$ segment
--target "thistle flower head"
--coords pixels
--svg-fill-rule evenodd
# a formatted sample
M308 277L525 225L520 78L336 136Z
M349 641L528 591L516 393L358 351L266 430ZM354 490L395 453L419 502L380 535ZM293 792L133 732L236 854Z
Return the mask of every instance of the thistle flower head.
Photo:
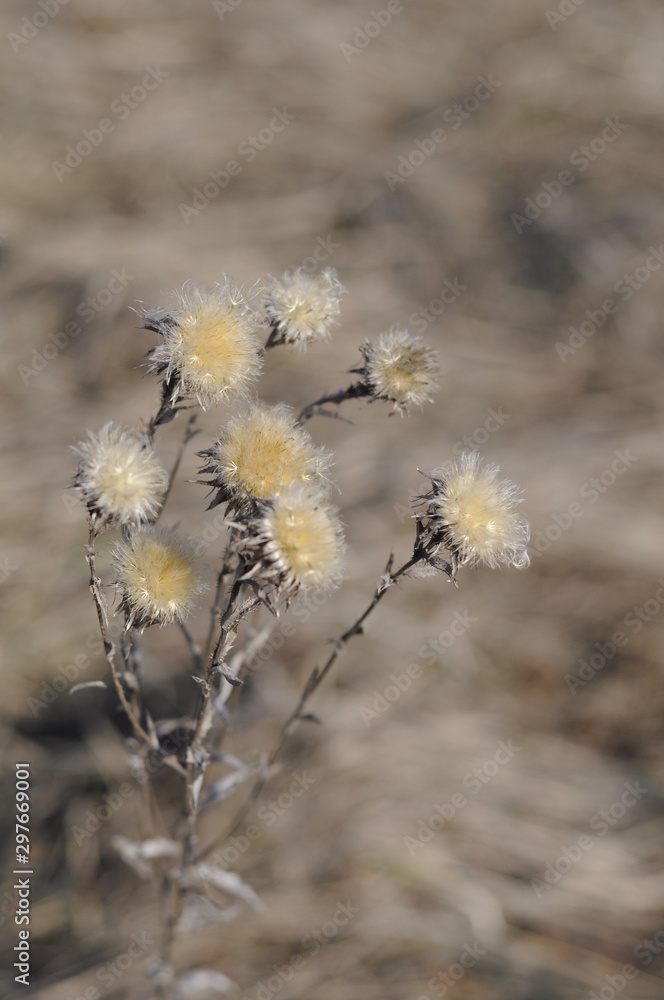
M80 459L80 464L72 482L92 515L104 524L117 523L134 526L155 516L168 483L168 475L158 459L147 437L139 431L120 427L108 421L96 435L88 430L88 440L79 442L73 449Z
M317 275L310 275L302 267L288 270L281 280L268 276L268 295L265 306L268 320L273 329L273 343L297 344L303 351L312 343L329 338L331 325L338 325L339 305L340 299L345 290L339 281L335 270L330 268L322 271Z
M293 482L318 489L322 487L331 456L325 449L315 446L309 433L297 423L289 408L283 405L271 406L256 402L230 420L211 449L198 454L208 459L202 473L213 477L206 482L217 491L212 506L228 500L238 509L250 502L268 500L280 493L284 487Z
M438 389L439 367L436 358L436 352L419 337L411 336L407 331L393 327L390 331L383 333L374 341L366 341L360 349L364 359L364 367L354 370L362 375L365 383L373 398L389 400L394 404L393 411L408 412L411 405L421 406L432 401L432 393Z
M328 504L322 494L309 492L297 483L293 483L264 505L260 515L247 523L243 559L251 567L248 574L273 586L278 597L292 597L299 591L327 591L337 585L340 579L344 548L342 528L335 508Z
M193 543L180 536L173 529L149 526L135 530L127 540L117 544L113 553L113 561L117 576L117 582L122 595L122 607L127 615L128 624L141 628L155 624L161 625L184 620L198 597L205 589L198 560Z
M431 490L419 499L427 503L427 509L417 514L424 542L430 545L442 545L452 553L454 571L457 565L473 565L484 564L496 569L501 563L523 569L530 563L527 549L530 533L528 521L517 508L522 501L519 488L510 480L498 478L499 468L492 464L482 462L477 451L462 454L458 463L453 462L429 475L432 486Z
M261 352L258 332L264 324L261 316L251 308L248 297L232 279L225 277L224 283L215 285L211 293L192 283L185 284L181 291L174 294L174 308L147 310L142 313L144 327L158 332L162 338L161 342L149 352L151 361L149 370L164 374L164 397L172 405L183 396L194 395L203 408L224 398L231 391L243 393L260 372Z

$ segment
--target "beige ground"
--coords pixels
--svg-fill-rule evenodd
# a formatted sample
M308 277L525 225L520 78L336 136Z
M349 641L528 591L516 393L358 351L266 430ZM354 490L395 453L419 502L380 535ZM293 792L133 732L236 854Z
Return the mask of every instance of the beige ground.
M2 904L5 994L13 987L12 786L15 760L30 760L33 774L32 997L144 998L150 949L126 967L133 934L155 937L155 892L123 866L110 844L113 834L139 836L137 794L78 846L73 831L129 778L114 701L100 692L61 693L47 710L30 709L95 633L83 561L84 517L63 489L75 467L67 446L110 418L135 424L153 411L157 385L137 368L152 340L129 309L191 279L210 284L226 271L247 284L307 258L326 240L345 287L342 325L330 343L306 355L272 352L260 393L298 406L344 384L361 340L408 319L456 279L466 290L424 332L440 351L445 378L436 404L406 420L352 403L353 425L318 420L313 433L334 449L349 544L349 581L257 675L227 749L246 760L270 746L308 671L369 596L391 547L407 558L411 531L398 514L423 482L416 472L448 461L465 435L524 488L535 539L554 538L526 572L463 571L457 592L442 579L410 581L387 599L314 702L324 725L300 731L262 803L288 791L293 772L317 778L310 789L269 825L235 865L265 903L264 911L180 939L178 970L203 966L225 972L251 997L417 1000L445 995L441 973L470 966L448 993L457 1000L572 1000L595 997L661 998L664 961L641 943L663 929L662 577L662 266L648 248L662 246L662 112L664 12L654 0L583 4L565 19L548 18L546 2L408 2L363 49L372 6L297 0L225 4L70 2L47 17L37 4L3 4L2 242L3 402L2 550L4 833ZM176 715L193 694L179 634L168 630L146 635L145 666L156 716ZM169 516L199 535L207 522L200 487L180 483ZM195 216L179 209L233 158L241 171ZM562 362L555 348L610 298L614 313ZM422 675L376 720L363 713L411 663ZM593 843L549 891L531 886L585 834ZM103 118L113 126L74 170L53 168ZM411 854L404 838L453 800L456 815ZM475 795L465 775L493 760L500 742L520 748ZM108 287L114 269L128 276L125 289L88 322L76 309ZM253 159L242 144L270 123L275 107L295 116ZM423 648L455 622L455 612L474 621L441 657ZM562 170L567 184L533 222L510 218L554 186ZM431 154L402 184L385 180L419 143ZM130 111L121 96L141 84L151 66L164 78ZM595 654L596 675L572 694L565 679ZM483 98L457 129L451 108L478 89ZM209 816L205 837L223 828L239 796ZM78 679L104 678L103 658L90 655ZM180 433L176 423L162 432L163 455L170 459ZM179 786L168 780L159 789L173 817ZM614 656L597 652L619 630L627 640ZM341 927L330 923L342 903L358 911ZM202 421L209 437L227 413L216 409ZM324 925L324 945L315 955L308 934ZM484 430L493 410L506 415L499 430ZM613 477L616 452L627 453L627 468ZM618 805L634 781L645 792ZM576 151L596 140L592 162ZM637 271L634 291L616 283ZM183 476L196 475L192 450ZM60 336L76 320L78 337ZM619 979L629 962L638 976Z

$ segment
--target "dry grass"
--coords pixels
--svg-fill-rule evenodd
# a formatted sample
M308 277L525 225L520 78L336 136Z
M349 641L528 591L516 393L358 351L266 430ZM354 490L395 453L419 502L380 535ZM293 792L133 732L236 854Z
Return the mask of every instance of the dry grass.
M84 517L61 492L75 467L67 446L111 418L130 425L154 412L155 384L135 369L151 342L128 308L192 279L209 284L226 271L245 283L300 262L329 237L336 246L329 260L350 292L342 301L342 327L313 353L271 352L262 393L297 407L342 386L362 340L409 318L456 278L466 289L424 333L441 351L444 386L434 406L401 421L376 404L350 403L354 426L317 418L308 425L317 440L335 449L353 582L298 629L252 684L228 749L242 758L271 743L326 639L349 623L374 586L391 546L406 559L412 530L395 513L423 483L417 472L452 458L455 442L484 428L491 409L508 415L481 450L525 489L533 530L543 533L575 501L583 512L526 572L461 572L458 592L441 580L410 581L386 600L313 705L325 725L300 731L263 802L288 789L292 771L314 774L318 781L243 854L236 867L267 904L263 913L181 939L180 966L218 968L242 984L244 996L302 949L301 939L349 899L360 911L278 994L284 998L414 1000L476 940L487 952L450 993L459 1000L565 1000L586 997L629 961L640 971L622 995L648 1000L662 996L663 962L634 959L634 948L662 928L662 616L658 609L634 632L624 618L655 596L664 563L660 479L662 460L661 272L656 268L628 301L612 289L662 242L661 9L653 0L583 6L553 32L542 4L412 2L366 49L346 61L340 48L371 13L342 3L242 3L220 20L210 3L68 4L16 54L5 41L2 250L4 448L2 621L5 640L2 741L6 780L4 872L11 867L9 808L13 761L28 758L34 770L33 998L65 1000L94 985L105 998L145 997L141 962L110 983L98 971L128 948L132 932L154 934L154 892L123 867L109 844L113 833L139 834L137 794L78 847L71 830L128 776L114 699L94 691L61 696L35 719L27 703L79 653L90 657L80 680L105 676L102 658L85 647L96 626L86 590ZM530 883L637 779L649 790L551 891L538 900ZM173 715L191 692L176 639L167 631L149 636L144 659L155 714ZM157 64L169 75L60 183L50 166ZM433 808L465 790L469 803L413 857L403 844ZM242 163L241 173L186 226L178 207L233 157ZM575 182L519 235L509 217L567 168ZM383 175L439 126L449 137L410 178L391 191ZM563 364L554 347L611 296L619 310ZM369 728L361 712L411 662L423 667L421 677ZM630 639L575 696L564 680L619 629ZM523 749L475 796L463 778L509 740ZM72 320L82 331L26 384L17 370ZM454 132L443 115L491 74L501 86ZM296 116L251 163L237 147L269 122L275 106ZM569 158L617 116L629 126L582 172ZM627 449L638 458L594 502L579 491ZM195 533L213 518L192 506L193 486L179 485L170 516ZM434 663L417 651L453 623L455 611L475 620ZM90 322L77 314L78 305L107 287L114 268L132 278ZM2 35L19 30L27 6L10 0L1 13ZM227 411L212 410L204 420L209 440ZM175 453L179 427L164 430L166 460ZM162 794L176 801L176 788L164 777ZM191 453L182 472L193 479L196 465Z

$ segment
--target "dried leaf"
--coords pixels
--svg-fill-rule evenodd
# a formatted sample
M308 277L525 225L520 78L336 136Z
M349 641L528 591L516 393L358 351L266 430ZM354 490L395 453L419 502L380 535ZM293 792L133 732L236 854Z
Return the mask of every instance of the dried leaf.
M238 985L222 973L213 970L203 969L198 969L186 973L177 979L174 994L176 1000L213 1000L214 997L225 996L238 991Z
M137 845L140 850L141 857L148 859L167 857L177 857L180 852L180 847L176 842L164 837L158 837L146 840Z
M194 880L210 885L230 895L242 900L256 910L263 909L263 903L252 888L243 881L238 874L215 866L204 864L199 864L190 867L184 875L193 876Z
M190 895L184 904L182 913L177 923L175 931L177 935L184 935L189 934L204 927L230 923L238 919L244 910L243 904L237 901L227 906L221 906L212 901L207 895Z
M107 688L107 684L101 680L82 682L73 686L69 691L70 695L74 693L83 689L90 688Z
M194 810L196 810L198 806L198 801L204 778L204 770L200 773L191 784L191 792Z
M228 671L220 667L219 672L229 684L233 686L233 687L242 686L243 682L237 677L232 674Z
M256 770L256 765L242 765L230 773L212 783L207 790L206 794L201 803L201 808L214 804L226 798L236 787L254 774Z
M147 731L153 742L153 746L158 749L159 745L159 741L155 723L150 713L147 709L145 712L146 726Z
M112 844L124 862L141 877L148 879L152 877L152 868L146 862L157 858L170 857L177 857L181 851L178 844L166 838L152 838L139 843L131 841L124 837L118 835L112 838Z

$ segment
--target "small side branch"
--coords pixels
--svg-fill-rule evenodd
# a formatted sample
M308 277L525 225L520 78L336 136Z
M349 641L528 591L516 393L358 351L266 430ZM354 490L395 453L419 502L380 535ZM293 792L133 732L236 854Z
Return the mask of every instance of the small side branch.
M193 429L198 416L197 409L189 418L170 474L167 488L162 501L161 507L156 520L158 520L164 510L186 449L189 442L199 431Z
M86 558L90 572L90 588L97 613L98 621L106 658L117 694L137 739L154 750L159 750L159 744L146 731L137 718L127 698L115 664L115 648L108 635L108 608L106 600L101 589L101 582L96 573L96 558L95 543L96 531L95 520L91 517L89 539L86 551Z
M322 415L338 419L348 420L337 411L324 409L325 404L331 403L337 406L341 405L345 400L359 398L371 395L370 389L363 383L358 383L335 393L326 395L304 407L297 418L301 424L315 415Z

